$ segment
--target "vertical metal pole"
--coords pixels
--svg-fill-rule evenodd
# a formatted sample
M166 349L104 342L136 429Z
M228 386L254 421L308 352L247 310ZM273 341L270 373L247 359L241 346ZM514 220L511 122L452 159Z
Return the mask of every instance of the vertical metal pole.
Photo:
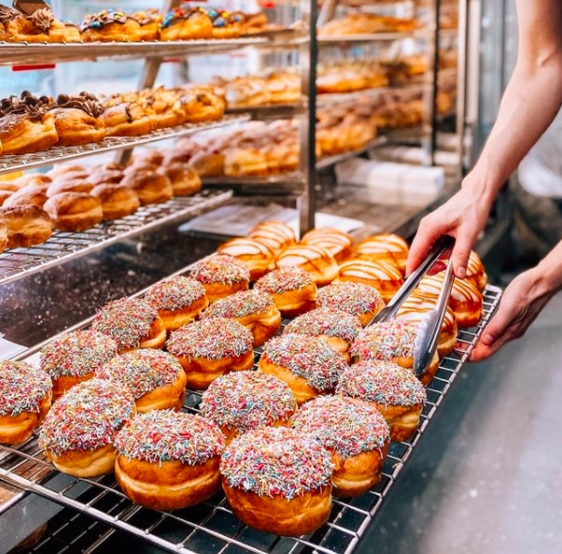
M300 0L301 16L304 23L309 32L309 38L300 45L299 52L299 60L301 76L301 87L307 102L307 109L305 114L300 117L299 139L300 151L300 166L304 179L302 194L297 203L301 236L310 229L314 228L317 199L316 176L316 72L318 57L318 47L316 38L317 10L316 0Z
M458 144L457 147L459 158L457 170L457 178L460 179L464 176L465 168L465 152L467 105L467 101L468 63L468 27L469 23L468 0L459 0L458 12L459 14L458 22L457 63L457 91L456 114L456 128Z

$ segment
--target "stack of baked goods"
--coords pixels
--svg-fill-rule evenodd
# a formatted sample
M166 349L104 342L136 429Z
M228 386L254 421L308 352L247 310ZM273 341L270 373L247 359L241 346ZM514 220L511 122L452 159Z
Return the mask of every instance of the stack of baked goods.
M378 33L391 32L408 32L416 29L420 27L420 23L414 19L400 18L369 13L361 13L357 12L346 15L342 18L333 20L319 27L318 34L319 38L328 37L340 37Z
M387 86L389 82L386 70L378 61L372 60L353 60L332 64L322 64L318 66L316 85L318 94L341 93L346 93Z

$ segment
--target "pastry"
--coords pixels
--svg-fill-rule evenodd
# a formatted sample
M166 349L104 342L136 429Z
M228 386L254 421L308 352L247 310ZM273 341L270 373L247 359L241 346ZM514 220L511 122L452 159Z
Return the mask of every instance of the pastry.
M259 371L240 371L224 375L212 382L202 396L200 407L202 416L217 424L225 436L228 444L235 438L253 429L264 426L287 426L297 409L297 402L287 384L273 376Z
M71 192L55 194L47 200L43 207L52 220L55 228L62 231L80 232L90 228L101 222L103 218L103 213L101 201L97 198L91 195L85 193Z
M405 240L397 235L391 234L379 234L365 240L358 244L356 250L355 258L376 262L381 261L386 262L398 268L404 276L409 247Z
M34 206L17 206L9 208L0 207L0 221L6 225L8 230L8 248L23 247L27 247L43 243L52 235L52 222L48 215L44 210Z
M18 11L9 7L4 5L0 5L0 41L13 42L17 40L14 32L13 31L13 26L17 19L21 18L22 14Z
M156 122L155 117L144 108L140 103L128 101L105 106L100 118L105 128L105 133L107 137L116 136L135 136L144 135L149 133L156 128Z
M83 166L79 165L72 165L69 163L63 163L59 164L56 164L44 175L48 177L53 181L56 178L68 174L85 174L86 177L88 174Z
M353 250L353 240L350 235L337 229L324 227L312 230L306 233L301 239L301 244L316 245L328 250L334 257L339 264L351 257Z
M257 281L254 286L254 290L266 292L270 294L275 304L283 317L295 317L316 307L316 303L317 287L309 273L295 266L289 266L277 269L266 274Z
M295 536L311 533L327 522L331 509L332 474L333 466L330 455L318 442L292 429L281 427L265 427L248 432L235 440L226 448L222 457L220 467L225 495L235 515L244 523L257 529L282 536Z
M67 31L65 24L57 19L49 7L36 9L31 15L24 15L20 13L12 19L8 21L8 30L10 41L15 42L39 43L48 42L78 42L79 40L77 33L73 33L69 30Z
M337 390L338 394L354 398L359 398L374 405L384 417L390 428L391 440L396 441L405 441L411 438L419 427L420 417L427 395L423 386L410 371L389 361L366 361L351 366L342 374Z
M149 89L143 90L140 94L153 111L157 129L176 126L185 123L186 119L180 100L180 96L176 90L159 87L155 89ZM158 167L162 162L163 155L160 153L160 160L156 161L154 158L146 159L150 163L155 163ZM137 164L137 158L135 155L133 164Z
M328 308L318 308L307 313L300 315L285 327L284 333L292 333L309 336L317 337L323 340L342 355L348 363L352 360L349 353L349 348L362 329L361 323L357 317L346 312L340 310Z
M141 205L162 203L170 200L173 196L173 189L171 181L164 175L156 172L146 171L139 171L125 175L121 182L122 185L130 187L138 196Z
M217 247L217 253L232 256L242 261L248 268L250 272L250 280L255 281L267 273L275 268L274 252L265 244L252 238L239 237L228 240Z
M376 289L362 283L350 282L337 282L329 285L318 292L317 301L318 307L325 308L338 309L358 317L362 325L365 326L384 308L384 303L380 295Z
M196 86L191 87L185 86L180 89L176 89L179 95L180 108L183 114L185 123L195 123L220 120L223 117L226 105L224 99L215 94L210 87Z
M94 377L95 371L118 354L117 343L110 337L92 330L77 330L65 334L52 340L40 350L40 368L50 376L53 384L53 396L55 400L76 384Z
M267 341L258 365L259 370L273 375L286 382L291 389L299 405L321 394L329 394L333 392L339 380L341 374L348 365L342 355L333 349L324 341L316 337L312 337L295 334L285 334Z
M163 18L163 14L160 14L156 9L148 9L147 11L131 13L131 17L137 21L140 25L139 40L146 41L154 41L159 39L160 35L160 24Z
M336 260L330 252L320 247L312 245L294 245L284 250L278 257L276 261L276 267L281 268L289 266L296 266L308 272L318 287L321 287L329 284L337 277L338 267Z
M466 270L466 279L471 282L480 292L483 292L487 284L488 280L483 263L475 251L471 251Z
M250 369L254 361L254 356L252 344L252 333L236 320L212 318L200 321L195 321L172 332L166 344L167 351L178 358L186 373L187 379L187 386L194 389L204 389L217 378L228 372Z
M196 7L192 8L185 5L174 8L165 15L160 26L160 36L161 40L168 41L211 38L213 31L213 25L209 16L202 10Z
M204 286L195 279L179 275L161 281L151 286L143 297L157 311L168 331L174 330L194 320L209 304Z
M82 92L78 95L72 96L64 94L59 94L55 105L49 110L55 119L55 125L58 136L58 145L69 146L76 146L99 142L105 138L105 123L100 117L104 109L102 105L94 95L86 92Z
M333 481L335 495L344 497L355 496L366 492L381 480L382 465L386 455L391 436L389 426L377 408L363 400L341 396L327 396L314 399L304 405L294 417L293 427L304 435L315 439L330 452L334 464Z
M220 457L225 447L224 438L216 425L196 415L168 410L161 410L135 416L132 421L117 434L115 441L118 454L115 464L115 476L118 484L128 497L137 504L156 510L171 510L183 508L199 503L209 498L219 490L221 485L219 469Z
M38 208L42 208L47 200L47 194L44 186L32 185L27 185L11 195L4 203L4 207L6 208L18 206L34 206Z
M196 173L202 177L220 176L224 174L224 164L225 156L223 152L206 149L199 150L191 156L188 162L189 167L196 171Z
M249 289L250 274L245 264L236 258L231 256L216 254L205 259L197 263L191 270L191 276L201 283L205 288L208 300L212 303L223 297Z
M197 173L190 167L185 164L180 163L176 163L163 166L159 171L171 181L174 196L190 196L201 190L202 186L201 180Z
M176 358L169 354L155 349L138 349L117 356L94 368L96 378L106 379L118 382L128 388L133 396L137 412L144 413L151 410L172 409L179 410L182 406L185 395L186 377L184 370Z
M4 204L14 193L13 191L4 190L0 189L0 206L3 206ZM6 241L7 239L7 228L5 228L5 229Z
M104 219L111 220L128 216L136 212L140 205L140 201L136 192L130 187L126 185L116 184L101 184L94 187L91 191L91 195L100 200Z
M136 348L160 348L166 342L166 329L162 320L159 316L157 310L145 301L140 299L121 298L110 302L100 309L94 317L92 323L93 329L109 336L116 341L119 353L123 353Z
M267 160L264 154L260 149L254 148L238 148L234 147L227 150L224 155L224 171L225 175L233 177L239 177L243 176L250 177L266 177L269 173L269 168Z
M277 256L284 250L290 246L296 244L295 234L292 228L283 222L271 220L262 222L254 226L248 233L248 237L263 243L267 245L274 253Z
M79 27L81 38L84 42L118 42L141 41L141 25L136 19L128 15L123 11L110 8L91 15L87 15Z
M218 300L209 306L201 315L201 319L212 318L234 318L251 331L253 336L253 347L260 346L278 331L281 325L281 315L270 295L264 292L252 290L238 292Z
M135 414L135 405L130 391L122 385L113 381L94 378L75 386L54 403L41 427L38 440L39 445L44 451L47 458L61 471L77 477L94 477L112 472L115 463L116 453L113 443L116 434Z
M46 192L46 196L51 197L61 193L76 192L90 194L94 186L90 181L83 178L76 178L78 179L65 180L67 179L60 180L56 180L47 187Z
M0 444L18 444L28 439L43 420L51 405L51 381L47 373L24 362L5 360L0 362Z
M210 18L212 22L212 38L218 39L233 38L239 37L242 31L242 27L240 19L237 15L231 13L225 10L208 7L200 7Z
M27 186L33 185L45 188L45 185L49 186L53 182L53 178L46 174L36 173L26 173L11 182L16 186L17 191Z

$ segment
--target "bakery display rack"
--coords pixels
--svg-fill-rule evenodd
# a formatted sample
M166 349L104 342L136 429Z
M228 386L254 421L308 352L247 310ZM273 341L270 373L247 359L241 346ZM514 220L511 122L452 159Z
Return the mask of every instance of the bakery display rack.
M418 432L410 441L391 444L383 466L383 476L381 482L363 495L349 499L334 499L330 521L313 534L300 537L282 537L253 530L243 524L233 515L222 493L217 494L210 500L191 508L169 512L159 512L139 507L125 497L111 475L93 479L79 479L59 474L45 458L33 438L17 448L0 446L0 482L23 491L30 491L86 516L152 544L166 551L188 554L235 553L272 554L307 552L327 554L351 554L383 503L431 422L450 387L461 370L478 338L497 306L501 296L501 289L488 285L484 292L484 314L477 327L466 330L460 330L455 351L441 360L438 372L427 389L428 399L424 407ZM190 390L183 408L189 412L198 412L200 393ZM107 532L97 539L96 546L103 546L106 540L111 540L112 532ZM36 351L34 347L18 357L21 359L30 358Z

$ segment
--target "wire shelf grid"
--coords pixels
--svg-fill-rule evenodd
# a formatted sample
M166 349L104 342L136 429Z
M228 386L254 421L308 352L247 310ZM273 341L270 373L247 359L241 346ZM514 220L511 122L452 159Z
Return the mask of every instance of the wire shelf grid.
M425 431L448 390L467 359L481 332L498 305L502 289L489 285L484 292L484 315L478 326L469 330L460 330L456 349L452 354L442 359L437 373L427 389L428 399L424 407L419 428L413 439L407 442L392 443L384 463L381 482L363 495L349 499L334 499L330 521L311 535L299 537L282 537L254 530L241 523L231 511L223 494L218 493L208 501L193 507L171 512L159 512L136 506L122 493L111 475L93 479L78 479L67 476L64 486L50 478L57 473L41 452L34 437L18 448L0 447L0 480L20 489L34 492L115 528L129 533L167 551L188 554L279 554L307 552L322 554L351 554L378 511ZM196 414L201 397L198 391L188 391L183 409ZM83 493L84 483L88 488Z

